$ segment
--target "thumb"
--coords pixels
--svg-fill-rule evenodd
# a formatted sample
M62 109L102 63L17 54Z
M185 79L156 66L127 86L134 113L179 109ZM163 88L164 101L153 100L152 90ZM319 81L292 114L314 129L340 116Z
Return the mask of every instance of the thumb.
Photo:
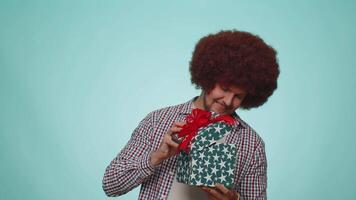
M168 153L169 152L169 148L167 144L165 143L163 143L160 148L160 151L164 153Z

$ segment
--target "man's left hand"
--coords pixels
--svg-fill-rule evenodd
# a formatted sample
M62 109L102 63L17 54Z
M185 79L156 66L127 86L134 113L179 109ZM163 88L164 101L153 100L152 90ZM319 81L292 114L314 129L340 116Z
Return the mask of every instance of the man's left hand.
M217 184L216 183L215 188L209 187L202 187L203 190L209 195L210 199L215 200L240 200L240 194L238 193L233 189L230 190L225 187L225 186L221 184Z

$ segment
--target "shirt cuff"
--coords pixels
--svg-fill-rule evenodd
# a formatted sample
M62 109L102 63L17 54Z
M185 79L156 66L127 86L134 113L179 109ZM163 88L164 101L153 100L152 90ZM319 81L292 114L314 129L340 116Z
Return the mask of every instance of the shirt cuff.
M150 160L150 154L151 153L147 154L142 160L140 168L141 167L142 176L145 177L149 176L149 175L153 174L154 170L154 167L151 165Z

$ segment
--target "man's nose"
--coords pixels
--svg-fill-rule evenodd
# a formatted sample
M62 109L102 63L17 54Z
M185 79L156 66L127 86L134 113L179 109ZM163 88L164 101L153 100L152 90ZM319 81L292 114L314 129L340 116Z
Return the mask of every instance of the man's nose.
M224 103L226 107L230 107L232 105L234 96L233 94L228 94L226 95L225 95L224 99Z

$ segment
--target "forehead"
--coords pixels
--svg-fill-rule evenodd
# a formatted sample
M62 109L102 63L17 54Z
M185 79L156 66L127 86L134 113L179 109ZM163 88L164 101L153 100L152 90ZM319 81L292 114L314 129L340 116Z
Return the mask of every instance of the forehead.
M221 84L217 83L216 86L217 87L221 88L222 87L226 88L230 91L235 94L246 94L246 90L243 87L234 85Z

